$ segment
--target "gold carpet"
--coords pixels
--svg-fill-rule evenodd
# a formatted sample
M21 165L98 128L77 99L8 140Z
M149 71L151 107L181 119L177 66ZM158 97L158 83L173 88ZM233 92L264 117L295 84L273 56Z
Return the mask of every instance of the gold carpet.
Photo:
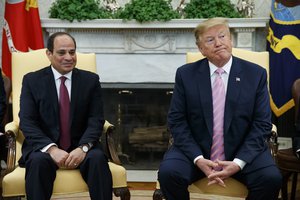
M134 183L128 182L128 186L130 189L131 196L131 200L152 200L152 196L155 189L155 183ZM243 200L243 198L236 198L221 196L209 195L197 194L193 194L193 193L190 195L191 199L189 200ZM65 195L54 196L53 195L52 200L90 200L89 194L87 193L77 193L79 194ZM296 200L300 200L300 176L298 179L297 189ZM115 196L114 195L113 200L120 200L120 198ZM289 192L291 188L290 181L288 190ZM22 198L22 200L26 200L26 198Z
M152 200L153 191L149 190L131 190L131 200ZM242 198L236 198L220 196L208 195L191 194L191 199L189 200L242 200ZM79 193L81 194L67 195L54 196L52 199L53 200L90 200L88 193ZM113 200L118 200L121 198L113 196Z
M129 183L128 185L130 189L131 196L131 200L152 200L152 196L155 189L155 185L154 183L150 184L140 183ZM191 199L189 200L243 200L243 198L237 198L221 196L211 195L197 194L191 193L193 194L190 194ZM80 194L55 196L51 199L53 200L90 200L89 195L88 193L80 193ZM300 200L300 176L298 180L297 189L296 200ZM120 200L120 198L115 196L114 195L113 200ZM290 183L289 182L288 191L290 191L291 187Z

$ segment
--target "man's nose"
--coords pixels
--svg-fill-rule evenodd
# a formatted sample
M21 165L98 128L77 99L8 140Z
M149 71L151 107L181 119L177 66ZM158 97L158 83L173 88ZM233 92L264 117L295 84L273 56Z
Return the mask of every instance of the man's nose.
M70 53L66 53L65 55L65 59L69 59L67 60L72 59L72 55Z
M215 46L218 46L222 44L222 42L220 38L216 37L215 40Z

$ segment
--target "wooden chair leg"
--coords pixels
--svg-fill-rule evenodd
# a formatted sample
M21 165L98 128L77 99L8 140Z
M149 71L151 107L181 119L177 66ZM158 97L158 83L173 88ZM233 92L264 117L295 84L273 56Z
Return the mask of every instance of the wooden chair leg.
M296 192L298 177L298 173L293 173L292 184L291 197L290 198L291 200L296 199Z
M120 197L120 200L130 200L130 196L131 197L129 189L126 187L123 187L119 188L115 188L114 187L113 192L116 197Z
M292 173L288 172L282 171L282 176L283 178L281 190L281 199L284 200L288 200L288 190L287 192L288 186L288 181L291 174Z
M160 200L164 199L164 196L161 190L160 189L156 189L153 194L153 200Z

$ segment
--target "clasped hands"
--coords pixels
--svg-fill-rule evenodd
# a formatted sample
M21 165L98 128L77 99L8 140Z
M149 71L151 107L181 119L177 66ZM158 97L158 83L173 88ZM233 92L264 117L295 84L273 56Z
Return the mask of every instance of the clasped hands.
M208 185L217 184L223 187L226 187L224 180L229 177L240 171L240 167L235 163L232 161L221 161L219 160L215 161L215 162L204 158L200 158L202 159L197 160L196 165L197 165L199 169L201 169L203 173L207 176L208 180L209 180ZM214 170L218 168L222 169L220 171Z
M69 153L61 149L60 150L57 146L53 146L49 148L47 152L48 152L53 160L57 165L60 168L69 169L73 169L77 168L84 159L86 155L80 148L77 148L72 151Z

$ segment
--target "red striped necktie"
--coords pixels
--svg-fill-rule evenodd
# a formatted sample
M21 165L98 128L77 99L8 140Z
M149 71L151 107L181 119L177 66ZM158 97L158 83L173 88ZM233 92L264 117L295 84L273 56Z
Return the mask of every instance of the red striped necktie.
M71 143L70 134L69 119L70 103L68 91L65 85L65 81L67 78L63 76L60 77L61 80L59 97L59 101L60 119L60 140L59 142L62 149L66 150L70 147Z
M213 161L220 160L225 160L224 149L224 136L223 138L224 132L224 120L225 98L225 88L224 83L221 76L224 72L223 68L219 68L214 72L216 75L212 88L213 108L213 140L211 150L211 158L209 158ZM215 170L219 170L221 169L217 169Z

